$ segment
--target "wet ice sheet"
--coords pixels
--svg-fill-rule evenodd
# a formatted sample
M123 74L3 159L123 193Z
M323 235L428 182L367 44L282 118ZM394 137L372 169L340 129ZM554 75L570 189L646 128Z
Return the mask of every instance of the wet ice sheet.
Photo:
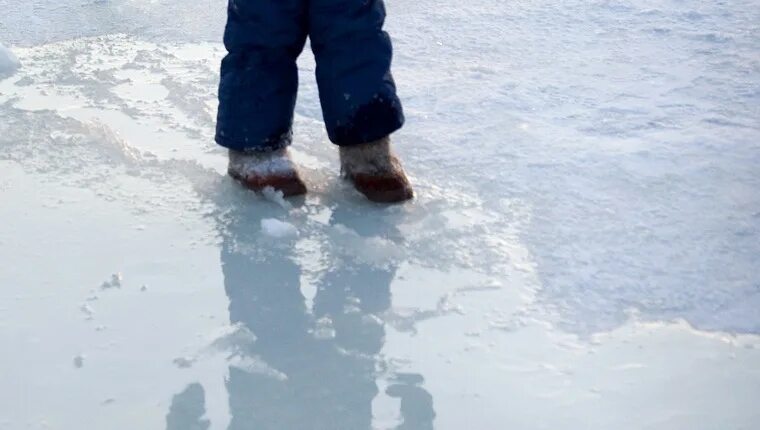
M397 47L396 72L411 122L395 141L413 176L419 198L413 205L384 209L366 203L337 180L337 160L322 131L310 57L302 58L295 155L313 193L302 203L255 197L224 178L224 152L212 145L217 65L223 51L218 39L221 13L206 20L172 2L61 3L68 25L44 26L54 13L42 2L9 5L12 18L1 23L24 67L0 85L0 198L0 250L0 295L0 335L6 347L0 377L0 428L336 428L653 428L754 428L760 420L753 401L760 395L759 285L758 122L757 11L749 4L683 6L675 2L473 2L467 4L389 1L390 25ZM280 238L265 234L273 220L291 225L299 234ZM192 22L190 36L160 25L169 13L177 15L175 23ZM43 21L19 25L30 14Z
M11 50L0 44L0 78L4 78L10 76L21 66L18 60Z
M10 351L3 359L4 426L10 428L188 428L208 420L214 428L257 428L271 422L286 422L285 428L395 428L405 421L409 428L457 428L474 423L482 428L557 428L631 428L718 428L725 423L754 423L760 349L757 337L698 332L684 322L655 324L638 323L635 314L624 327L585 339L550 328L529 311L537 281L518 241L511 243L514 261L493 274L409 256L395 230L410 214L356 214L369 210L359 202L314 199L289 211L237 189L219 177L202 192L216 200L203 209L186 211L192 202L157 204L173 194L195 195L181 177L153 182L150 164L143 167L145 177L105 179L103 185L124 192L116 199L38 178L13 163L1 163L7 177L2 194L19 205L3 206L2 219L15 220L0 227L1 259L17 263L2 270L3 298L0 327ZM305 234L280 244L259 233L258 219L291 219ZM150 195L154 209L141 211L139 202Z

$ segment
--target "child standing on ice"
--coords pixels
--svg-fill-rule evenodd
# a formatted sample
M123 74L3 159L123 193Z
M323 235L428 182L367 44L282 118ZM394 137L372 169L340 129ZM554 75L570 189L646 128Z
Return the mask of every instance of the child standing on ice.
M317 65L316 74L324 120L330 140L340 146L341 171L367 199L380 202L400 202L414 197L411 186L398 160L391 151L389 135L403 126L404 117L390 70L392 51L390 37L382 29L385 17L383 0L229 0L224 42L229 54L222 61L216 142L229 149L229 174L251 189L258 191L270 186L287 196L303 194L307 191L286 148L291 143L293 115L298 85L297 60L309 36Z

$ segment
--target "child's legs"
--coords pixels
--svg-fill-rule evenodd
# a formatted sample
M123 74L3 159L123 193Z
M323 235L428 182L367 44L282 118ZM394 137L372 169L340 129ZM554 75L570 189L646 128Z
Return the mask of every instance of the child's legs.
M348 145L364 143L380 139L399 129L403 125L404 119L401 104L396 94L396 88L390 70L392 55L392 48L389 36L382 29L385 17L385 8L382 0L309 0L309 34L317 65L317 76L324 119L330 139L338 145Z
M227 25L225 31L224 42L229 54L222 60L216 140L220 145L236 150L251 149L276 149L290 144L292 122L298 84L296 60L303 48L308 27L306 11L306 0L229 0Z

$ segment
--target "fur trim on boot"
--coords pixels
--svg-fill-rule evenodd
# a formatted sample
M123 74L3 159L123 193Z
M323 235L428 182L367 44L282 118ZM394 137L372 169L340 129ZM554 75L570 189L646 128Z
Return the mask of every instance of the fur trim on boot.
M271 187L276 191L281 191L285 197L305 194L307 190L297 171L295 164L291 158L287 148L283 148L274 151L260 152L244 152L229 150L228 174L248 188L257 192L261 192L267 187Z

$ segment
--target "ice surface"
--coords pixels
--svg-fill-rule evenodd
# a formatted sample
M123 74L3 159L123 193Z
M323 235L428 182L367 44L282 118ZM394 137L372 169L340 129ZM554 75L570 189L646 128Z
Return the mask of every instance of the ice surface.
M4 78L9 76L13 74L20 66L20 62L10 49L5 47L0 42L0 78Z
M325 138L309 49L299 61L301 87L296 115L293 155L311 192L303 201L287 201L275 192L257 196L226 178L227 153L212 143L225 1L62 0L0 1L0 36L24 65L12 75L0 77L0 301L0 335L5 349L0 374L0 428L215 429L286 428L462 429L734 429L759 427L760 367L760 69L757 2L599 1L388 0L388 26L396 47L394 69L409 122L393 141L413 180L419 198L411 204L385 208L368 203L338 178L337 152Z

